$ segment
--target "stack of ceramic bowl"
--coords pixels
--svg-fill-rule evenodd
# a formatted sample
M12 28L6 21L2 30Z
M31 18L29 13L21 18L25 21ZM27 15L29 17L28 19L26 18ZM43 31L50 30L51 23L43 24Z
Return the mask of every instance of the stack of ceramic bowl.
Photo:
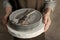
M42 21L42 15L39 11L29 8L22 8L24 9L20 9L15 11L10 14L9 19L7 26L9 33L13 36L20 38L32 38L37 36L44 32L44 25ZM26 25L24 25L20 23L21 24L18 23L19 21L20 20L25 17L26 17L26 15L31 15L33 16L29 16L31 17L27 19L31 22ZM28 10L28 11L27 12L27 10ZM29 11L31 12L28 12ZM28 14L26 14L26 13L27 13ZM17 19L17 17L18 17L18 18ZM26 20L26 22L27 22L27 21ZM26 23L25 22L25 24L26 24Z

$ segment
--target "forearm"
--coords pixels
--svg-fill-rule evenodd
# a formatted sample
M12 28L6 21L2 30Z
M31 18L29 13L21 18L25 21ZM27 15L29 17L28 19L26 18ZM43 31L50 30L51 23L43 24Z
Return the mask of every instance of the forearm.
M3 7L5 11L6 15L5 14L6 17L9 16L10 12L12 12L12 7L8 1L9 0L4 0L3 3Z
M46 12L49 16L51 12L54 11L55 5L56 5L55 1L51 0L46 0L45 3L45 7L43 13L46 14Z
M8 1L9 0L4 0L3 3L3 8L10 7L12 7Z
M49 14L53 11L52 10L51 8L45 8L43 14L44 14L51 15Z

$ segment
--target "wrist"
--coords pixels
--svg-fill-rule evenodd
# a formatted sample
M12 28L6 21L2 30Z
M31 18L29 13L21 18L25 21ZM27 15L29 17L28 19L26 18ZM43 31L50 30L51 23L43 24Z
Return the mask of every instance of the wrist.
M52 11L51 8L45 8L44 12L43 10L43 15L46 15L44 14L49 15L50 15L51 11Z
M43 17L44 15L49 16L50 16L50 13L43 13Z
M7 17L12 11L12 8L7 6L5 10L6 14Z

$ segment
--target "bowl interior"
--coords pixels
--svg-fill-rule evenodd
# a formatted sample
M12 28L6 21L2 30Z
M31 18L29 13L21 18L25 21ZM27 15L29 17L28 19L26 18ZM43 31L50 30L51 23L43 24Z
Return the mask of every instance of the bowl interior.
M42 16L40 12L36 10L28 8L22 8L24 9L20 9L13 12L12 13L9 18L10 21L11 19L12 23L15 23L15 25L18 19L16 19L17 16L22 17L20 16L26 14L24 12L27 10L35 10L31 12L34 13L32 15L30 19L29 19L31 22L32 23L28 25L30 25L35 23L39 21L40 21L41 17ZM18 23L17 25L19 25Z

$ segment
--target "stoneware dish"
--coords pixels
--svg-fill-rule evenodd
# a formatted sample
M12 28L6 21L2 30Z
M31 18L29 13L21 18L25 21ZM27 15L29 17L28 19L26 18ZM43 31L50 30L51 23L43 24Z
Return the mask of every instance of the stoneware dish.
M32 38L37 36L44 32L44 25L42 21L42 14L38 11L34 9L28 8L22 8L24 9L20 9L15 11L10 14L8 24L7 23L8 32L13 36L20 38L24 38L24 39L28 38ZM32 15L30 19L27 20L30 20L31 23L27 25L24 25L18 24L19 20L20 19L27 16L24 15L30 15L33 14L33 17ZM31 11L26 14L27 10L26 12L27 9L28 11L31 10L33 11ZM28 14L29 13L31 14ZM18 18L18 16L19 16L19 17Z

